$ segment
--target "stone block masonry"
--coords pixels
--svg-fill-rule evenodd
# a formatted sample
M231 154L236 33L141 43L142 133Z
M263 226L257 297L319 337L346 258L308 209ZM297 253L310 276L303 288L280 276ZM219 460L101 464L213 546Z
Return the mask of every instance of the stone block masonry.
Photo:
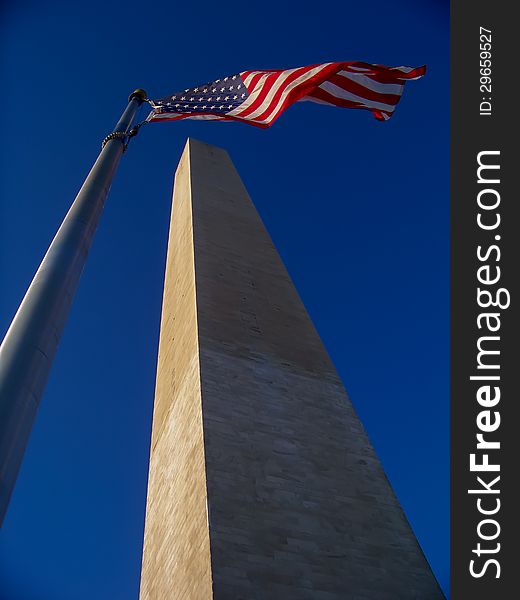
M418 544L338 376L278 254L226 151L189 139L176 174L163 303L154 411L140 600L436 600L444 597Z

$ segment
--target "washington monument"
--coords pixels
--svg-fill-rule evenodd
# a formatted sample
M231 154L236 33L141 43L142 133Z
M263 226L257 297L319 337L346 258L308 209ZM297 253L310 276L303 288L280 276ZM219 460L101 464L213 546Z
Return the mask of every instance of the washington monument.
M420 548L338 376L276 250L226 151L189 139L182 156L175 179L162 312L150 460L140 599L145 600L248 600L252 599L323 600L436 600L444 597Z

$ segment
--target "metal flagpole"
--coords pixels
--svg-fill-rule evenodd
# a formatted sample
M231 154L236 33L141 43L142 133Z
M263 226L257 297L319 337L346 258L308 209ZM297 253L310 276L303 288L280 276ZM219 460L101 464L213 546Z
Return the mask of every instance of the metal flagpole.
M0 347L0 526L3 521L20 466L31 429L61 335L111 183L128 139L138 131L130 128L139 107L146 99L146 91L137 89L130 95L128 104L114 130L103 142L102 150L61 225L38 269L23 299Z

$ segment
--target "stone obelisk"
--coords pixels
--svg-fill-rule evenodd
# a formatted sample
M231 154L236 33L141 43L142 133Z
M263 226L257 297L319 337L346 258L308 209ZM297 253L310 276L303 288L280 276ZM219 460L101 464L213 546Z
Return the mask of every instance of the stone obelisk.
M182 156L175 178L162 313L153 421L140 600L350 600L430 600L444 598L338 376L270 238L226 151L189 139Z

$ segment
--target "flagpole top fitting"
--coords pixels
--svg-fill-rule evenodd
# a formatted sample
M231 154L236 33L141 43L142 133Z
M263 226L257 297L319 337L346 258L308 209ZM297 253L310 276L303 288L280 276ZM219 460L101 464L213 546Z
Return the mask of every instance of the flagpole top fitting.
M147 100L147 95L146 91L140 88L138 88L131 93L128 100L130 101L135 98L139 100L141 104L142 103Z

